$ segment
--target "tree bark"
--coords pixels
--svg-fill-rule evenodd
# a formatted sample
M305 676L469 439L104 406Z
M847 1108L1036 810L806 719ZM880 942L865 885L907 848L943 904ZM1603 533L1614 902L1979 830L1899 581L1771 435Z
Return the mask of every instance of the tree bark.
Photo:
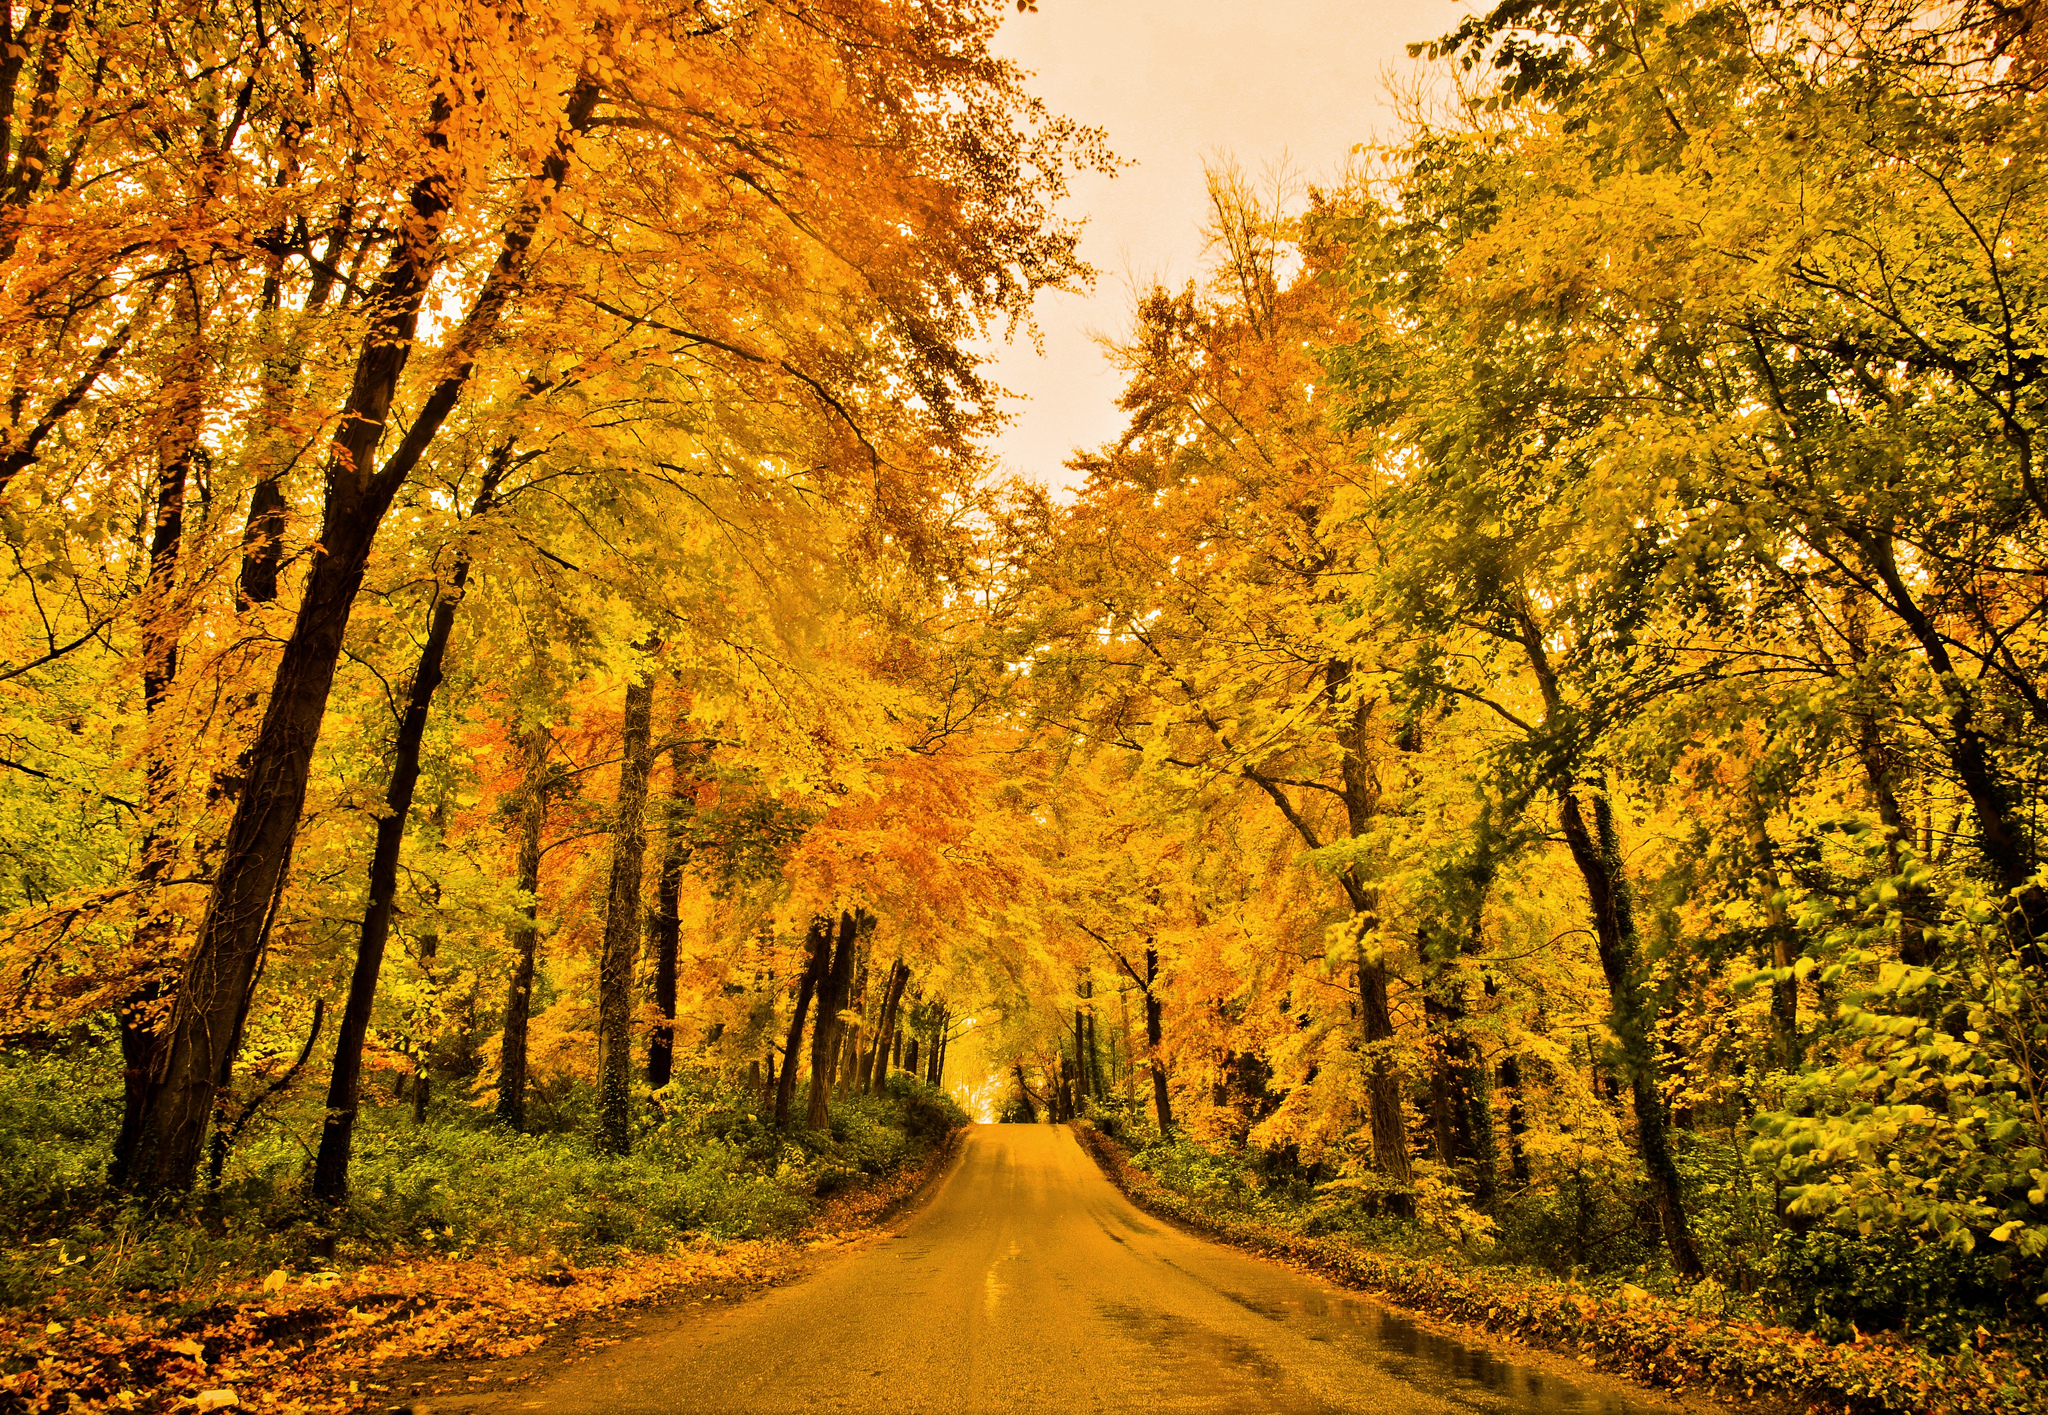
M805 1127L816 1131L829 1127L829 1104L837 1052L844 1028L838 1016L849 1000L860 927L866 916L843 910L839 922L837 943L833 951L831 967L820 993L820 1014L813 1038L812 1075Z
M467 546L458 546L448 583L437 596L398 732L383 815L379 818L369 874L368 904L361 926L349 993L338 1030L326 1112L312 1179L312 1194L331 1205L346 1200L353 1131L359 1108L362 1054L396 902L398 868L403 841L419 776L421 751L432 698L442 681L445 656L470 571ZM472 519L489 511L512 454L507 443L493 455L471 509Z
M475 357L519 285L525 257L545 205L567 174L572 134L586 127L599 95L595 81L581 80L570 96L564 133L542 166L540 194L523 205L506 229L497 261L451 343L451 366L429 394L390 458L379 468L374 461L415 338L417 321L438 254L438 228L451 199L439 172L424 178L411 190L408 227L365 306L374 312L358 354L352 382L330 446L321 532L295 625L284 646L198 934L185 965L170 1023L148 1087L129 1185L145 1192L186 1191L196 1177L214 1101L239 1042L275 899L279 899L305 796L312 758L350 615L382 517L467 386ZM442 101L430 124L436 143L448 109Z
M1522 1086L1518 1055L1510 1052L1502 1060L1499 1067L1500 1084L1508 1093L1508 1103L1505 1117L1509 1136L1509 1154L1512 1178L1519 1185L1528 1185L1530 1175L1523 1139L1528 1130L1522 1103Z
M412 1121L415 1126L423 1125L427 1119L432 1089L431 1069L429 1064L431 1043L422 1043L418 1050L412 1097ZM438 953L439 935L429 934L421 937L418 942L417 959L423 974L432 982L432 965Z
M549 736L544 726L530 729L523 740L524 776L521 789L520 834L516 884L525 900L520 917L509 931L515 962L504 1015L497 1117L515 1131L524 1131L529 1027L539 931L537 920L543 833L547 810L546 765Z
M1575 788L1564 791L1560 815L1567 843L1586 885L1595 918L1598 952L1610 995L1610 1024L1621 1046L1636 1122L1638 1149L1648 1171L1663 1232L1675 1269L1689 1280L1704 1276L1704 1269L1695 1248L1683 1202L1681 1182L1670 1149L1668 1116L1657 1083L1654 1030L1655 1010L1643 977L1633 912L1608 803L1604 794L1593 793L1593 824L1588 825Z
M650 1037L647 1068L648 1085L657 1090L672 1080L677 997L680 926L679 911L681 880L691 852L683 829L686 780L682 757L672 757L673 781L663 839L664 847L657 879L656 905L652 919L656 958L655 1003L662 1019Z
M630 1040L634 982L641 942L642 888L646 840L645 808L652 763L651 740L652 674L631 683L626 692L622 735L623 759L613 830L613 847L599 975L598 1044L598 1145L606 1153L623 1156L631 1151L632 1131Z
M1173 1117L1166 1069L1163 1057L1163 1005L1154 988L1158 975L1158 953L1149 943L1145 951L1146 973L1144 982L1145 1016L1156 1123L1162 1137L1171 1134L1173 1127Z
M885 1084L889 1068L890 1051L897 1034L897 1023L901 1000L910 975L909 966L899 958L892 965L882 1011L877 1027L876 1049L868 1080L868 1088L871 1093L879 1093Z
M115 1009L123 1066L123 1117L113 1150L110 1178L117 1186L124 1183L138 1142L149 1083L158 1047L165 978L161 960L171 941L172 921L155 904L149 889L170 874L175 854L175 832L166 828L176 813L175 780L163 711L177 674L180 620L176 599L188 478L196 450L202 381L192 376L171 401L175 411L158 443L158 462L142 621L142 677L147 743L144 804L149 823L141 846L137 882L144 887L147 912L137 926L135 942L144 972L134 992ZM181 300L180 310L194 326L184 357L191 361L204 357L196 308Z
M945 1042L950 1022L950 1009L942 1003L936 1007L936 1025L933 1034L928 1062L927 1084L938 1088L942 1082L945 1053Z
M777 1084L774 1117L777 1127L786 1127L789 1123L806 1019L814 996L824 988L829 978L832 946L832 922L827 918L818 915L812 919L807 936L808 958L802 974L783 1053Z

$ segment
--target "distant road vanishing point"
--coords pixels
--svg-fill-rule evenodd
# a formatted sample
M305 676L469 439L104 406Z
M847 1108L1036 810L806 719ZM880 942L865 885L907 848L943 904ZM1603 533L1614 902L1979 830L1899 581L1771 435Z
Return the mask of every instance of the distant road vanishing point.
M540 1383L487 1395L423 1400L420 1411L545 1411L552 1415L766 1415L770 1412L933 1412L1176 1412L1409 1415L1467 1412L1538 1415L1649 1415L1671 1407L1574 1385L1430 1333L1317 1279L1188 1235L1139 1211L1112 1186L1064 1126L977 1125L932 1199L885 1240L803 1280L734 1306L708 1308L659 1334L625 1342Z

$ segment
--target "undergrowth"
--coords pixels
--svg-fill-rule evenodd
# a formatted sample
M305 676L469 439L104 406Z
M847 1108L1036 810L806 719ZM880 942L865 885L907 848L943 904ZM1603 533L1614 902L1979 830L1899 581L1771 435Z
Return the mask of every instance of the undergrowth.
M0 1307L27 1307L61 1289L74 1302L151 1295L203 1303L209 1291L278 1269L335 1269L405 1254L455 1256L488 1250L524 1267L597 1264L624 1253L659 1253L686 1239L782 1238L802 1228L826 1196L920 1158L966 1118L948 1096L899 1074L881 1095L835 1099L829 1132L774 1128L755 1094L710 1072L692 1073L649 1097L630 1157L598 1154L575 1121L584 1098L571 1095L551 1134L515 1134L460 1098L441 1101L416 1125L410 1104L366 1104L359 1123L348 1205L337 1211L313 1203L304 1187L320 1118L318 1086L302 1086L247 1133L220 1176L181 1202L148 1207L108 1185L109 1139L119 1119L119 1074L105 1049L0 1054Z

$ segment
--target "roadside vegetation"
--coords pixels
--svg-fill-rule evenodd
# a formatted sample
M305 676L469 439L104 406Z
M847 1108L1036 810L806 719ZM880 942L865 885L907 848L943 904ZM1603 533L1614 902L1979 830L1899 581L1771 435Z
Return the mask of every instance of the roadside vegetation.
M763 1117L760 1096L697 1073L651 1096L630 1156L608 1155L590 1141L588 1094L572 1090L551 1127L520 1134L457 1098L416 1119L412 1105L389 1098L366 1108L351 1202L338 1209L316 1201L307 1184L307 1152L322 1122L315 1096L284 1096L226 1161L221 1178L176 1206L153 1205L107 1185L107 1118L121 1098L111 1047L4 1058L0 1078L0 1308L20 1340L6 1351L0 1392L18 1408L158 1408L206 1389L230 1389L252 1405L260 1392L346 1406L346 1375L374 1348L379 1362L526 1351L550 1324L690 1288L733 1290L773 1279L808 1244L853 1228L917 1184L966 1120L948 1096L904 1075L834 1108L828 1128L778 1131ZM206 1379L231 1348L238 1378ZM286 1359L313 1334L319 1359ZM121 1373L120 1361L150 1369L148 1378ZM202 1362L184 1347L211 1347ZM404 1322L382 1326L401 1305Z
M1419 1223L1389 1218L1380 1205L1360 1205L1341 1181L1274 1156L1159 1135L1115 1108L1092 1108L1078 1126L1083 1142L1113 1181L1142 1208L1207 1235L1308 1268L1405 1309L1561 1351L1655 1387L1709 1391L1731 1399L1793 1400L1801 1409L1863 1415L1945 1412L2009 1415L2040 1409L2041 1371L2048 1360L2038 1327L2009 1322L1995 1271L1940 1252L1923 1253L1912 1270L1865 1252L1822 1264L1797 1249L1777 1272L1768 1255L1724 1254L1723 1262L1763 1260L1764 1278L1744 1292L1715 1280L1680 1284L1644 1245L1611 1244L1600 1261L1568 1242L1572 1220L1553 1212L1529 1224L1530 1212L1557 1205L1531 1194L1502 1229L1454 1212L1427 1213ZM1702 1227L1724 1218L1740 1234L1739 1214L1726 1214L1727 1189L1699 1175ZM1640 1215L1624 1213L1614 1230L1640 1229ZM1838 1253L1842 1242L1822 1231L1817 1245Z

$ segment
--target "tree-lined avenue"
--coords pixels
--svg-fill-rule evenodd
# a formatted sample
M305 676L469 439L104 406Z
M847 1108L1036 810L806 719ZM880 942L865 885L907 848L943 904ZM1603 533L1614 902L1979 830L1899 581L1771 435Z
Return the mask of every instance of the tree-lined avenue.
M690 1316L670 1330L620 1345L541 1384L488 1395L424 1400L414 1412L547 1410L551 1415L808 1411L919 1412L1181 1411L1433 1415L1454 1411L1644 1415L1667 1407L1588 1392L1429 1332L1315 1279L1197 1238L1142 1213L1111 1186L1065 1126L979 1125L968 1131L961 1156L930 1200L880 1243L763 1298Z

